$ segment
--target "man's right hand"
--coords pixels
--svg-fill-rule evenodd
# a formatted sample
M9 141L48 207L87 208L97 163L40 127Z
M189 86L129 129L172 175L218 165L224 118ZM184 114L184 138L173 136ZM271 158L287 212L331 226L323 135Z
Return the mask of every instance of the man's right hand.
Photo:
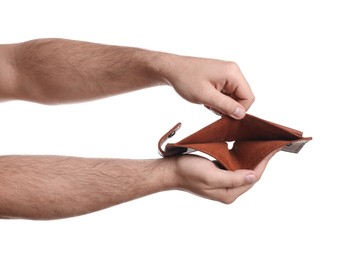
M179 95L190 102L202 104L218 113L228 115L236 119L242 119L255 99L250 87L236 63L219 60L181 56L169 54L163 54L161 71L164 77L170 85L172 85Z

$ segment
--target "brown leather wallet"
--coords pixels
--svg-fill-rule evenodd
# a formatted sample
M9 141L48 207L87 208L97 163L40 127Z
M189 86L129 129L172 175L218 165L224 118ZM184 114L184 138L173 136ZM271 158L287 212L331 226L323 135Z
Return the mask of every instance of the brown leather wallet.
M160 155L166 157L200 151L216 159L222 168L229 170L244 169L253 169L268 155L272 152L278 149L289 152L298 153L305 143L312 139L311 137L303 137L302 132L258 118L249 114L239 121L224 115L218 120L176 143L167 143L163 151L162 147L168 138L172 137L181 126L180 122L170 130L159 140L158 147ZM233 142L233 146L229 148L229 142Z

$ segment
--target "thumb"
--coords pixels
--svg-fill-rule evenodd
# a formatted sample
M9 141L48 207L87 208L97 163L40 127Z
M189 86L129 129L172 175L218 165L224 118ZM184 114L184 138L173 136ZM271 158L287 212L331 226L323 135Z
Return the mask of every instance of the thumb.
M223 114L230 116L235 119L242 119L245 115L246 111L244 107L239 103L232 98L216 90L214 90L210 96L208 101L205 105L215 111L218 111Z
M258 179L254 172L250 170L238 170L234 172L228 171L223 171L221 175L216 176L218 177L216 185L219 188L235 188L247 185L254 184L257 180Z

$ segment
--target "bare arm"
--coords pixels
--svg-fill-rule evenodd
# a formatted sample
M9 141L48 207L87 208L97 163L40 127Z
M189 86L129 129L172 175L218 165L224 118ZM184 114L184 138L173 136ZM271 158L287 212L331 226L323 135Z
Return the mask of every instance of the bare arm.
M0 99L20 99L49 104L90 100L153 86L167 84L173 86L180 95L191 102L202 104L212 108L216 111L241 119L254 100L253 93L237 65L231 62L209 59L189 57L128 47L115 46L62 39L40 39L17 44L5 45L0 45L0 57L2 66L0 70Z
M178 93L188 101L201 104L238 119L242 118L254 100L250 87L235 63L216 60L181 56L127 47L113 46L60 39L43 39L16 44L0 45L0 100L20 99L49 104L90 100L162 84L172 85ZM268 160L264 160L255 172L244 170L233 172L220 170L206 159L190 156L182 156L170 159L152 160L93 159L52 156L0 156L0 216L36 219L47 219L60 218L84 214L160 191L171 189L182 189L212 199L226 203L230 203L249 188L261 175Z
M164 84L149 64L155 59L155 52L135 48L105 45L85 42L61 39L40 39L7 46L16 75L15 82L15 87L11 98L21 99L50 104L55 103L72 102L89 100L131 91L159 84Z
M49 219L69 217L88 213L169 188L171 180L165 178L165 169L161 167L159 161L150 160L91 159L85 158L54 156L5 156L0 158L0 215L4 217L38 219Z
M56 219L80 215L99 210L157 192L174 189L179 189L191 192L204 197L226 203L231 203L239 196L250 188L260 177L270 156L259 165L255 171L243 170L232 172L219 169L211 162L203 158L188 155L167 159L139 160L113 159L93 159L72 157L50 156L6 156L0 157L0 216L4 218L49 219Z

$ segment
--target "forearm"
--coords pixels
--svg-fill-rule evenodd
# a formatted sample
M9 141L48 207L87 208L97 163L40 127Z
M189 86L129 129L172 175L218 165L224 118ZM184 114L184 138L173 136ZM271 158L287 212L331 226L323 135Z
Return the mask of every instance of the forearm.
M0 216L5 217L35 219L55 219L81 215L99 210L154 193L174 188L174 173L171 160L137 160L115 159L92 159L72 157L50 156L2 156L0 160Z
M162 65L162 57L167 54L135 48L115 46L61 39L41 39L12 45L14 50L11 54L14 60L16 76L13 98L33 101L43 103L55 103L72 102L89 100L132 91L156 85L166 84L166 81L159 72Z

